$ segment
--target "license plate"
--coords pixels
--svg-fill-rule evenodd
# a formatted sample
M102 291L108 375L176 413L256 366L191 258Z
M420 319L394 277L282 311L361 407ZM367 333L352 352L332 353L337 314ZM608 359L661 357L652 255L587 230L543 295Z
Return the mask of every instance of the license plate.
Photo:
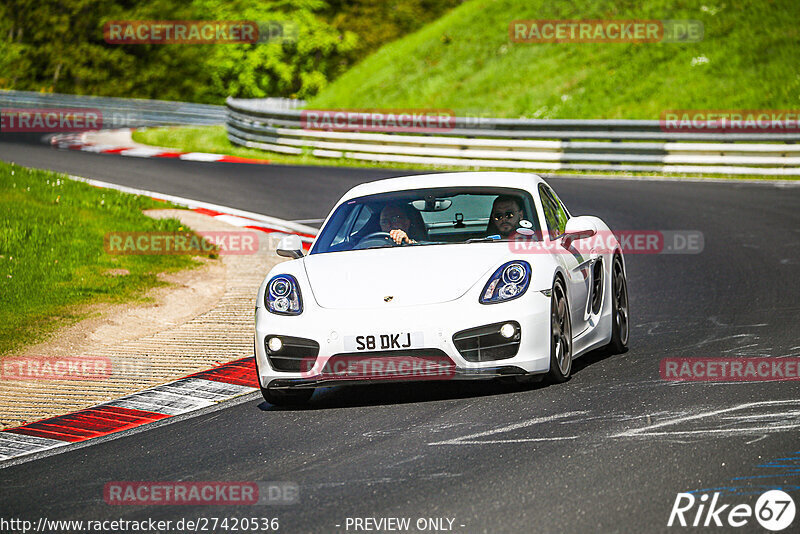
M400 333L374 334L351 336L345 336L344 341L344 349L348 352L399 350L417 348L423 348L424 343L423 338L423 332L402 332Z

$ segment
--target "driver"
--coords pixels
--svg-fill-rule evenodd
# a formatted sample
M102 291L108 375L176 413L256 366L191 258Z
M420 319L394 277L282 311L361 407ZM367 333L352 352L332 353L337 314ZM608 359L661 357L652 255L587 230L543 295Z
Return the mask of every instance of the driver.
M396 244L411 243L416 243L416 241L408 237L408 232L411 225L411 220L403 206L397 205L387 205L382 210L380 216L380 222L381 230L388 233L392 239Z
M500 234L502 238L508 238L515 232L523 215L523 211L518 198L513 196L505 195L500 195L495 200L493 204L490 216L490 221L487 230L490 234Z

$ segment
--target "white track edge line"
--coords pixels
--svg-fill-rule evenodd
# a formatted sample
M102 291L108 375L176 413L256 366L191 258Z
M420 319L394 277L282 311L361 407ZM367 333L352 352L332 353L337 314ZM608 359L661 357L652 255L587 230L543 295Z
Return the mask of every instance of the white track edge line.
M68 175L70 179L99 187L117 190L123 192L146 196L166 201L189 208L202 208L220 212L225 214L234 215L251 219L255 221L262 222L286 231L307 233L315 236L319 230L309 226L265 215L211 203L130 187L73 175Z

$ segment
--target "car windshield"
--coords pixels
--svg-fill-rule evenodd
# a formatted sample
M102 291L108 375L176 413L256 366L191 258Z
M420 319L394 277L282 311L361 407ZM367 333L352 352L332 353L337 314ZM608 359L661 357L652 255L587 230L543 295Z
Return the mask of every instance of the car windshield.
M399 246L390 234L396 234L395 230L401 230L409 238L401 243L405 246L436 245L516 239L521 233L539 235L539 226L533 202L529 193L519 189L484 187L461 187L457 188L433 188L392 192L361 197L349 200L338 207L320 233L310 254Z

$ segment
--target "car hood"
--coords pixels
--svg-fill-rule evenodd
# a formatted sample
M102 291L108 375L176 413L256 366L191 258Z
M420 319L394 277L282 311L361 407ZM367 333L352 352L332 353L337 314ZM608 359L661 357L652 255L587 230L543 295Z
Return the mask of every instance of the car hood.
M385 298L390 297L393 306L409 306L430 304L451 301L459 298L477 284L483 285L500 262L509 255L508 243L473 243L467 244L413 246L315 254L302 259L316 303L325 308L355 309L385 306Z

